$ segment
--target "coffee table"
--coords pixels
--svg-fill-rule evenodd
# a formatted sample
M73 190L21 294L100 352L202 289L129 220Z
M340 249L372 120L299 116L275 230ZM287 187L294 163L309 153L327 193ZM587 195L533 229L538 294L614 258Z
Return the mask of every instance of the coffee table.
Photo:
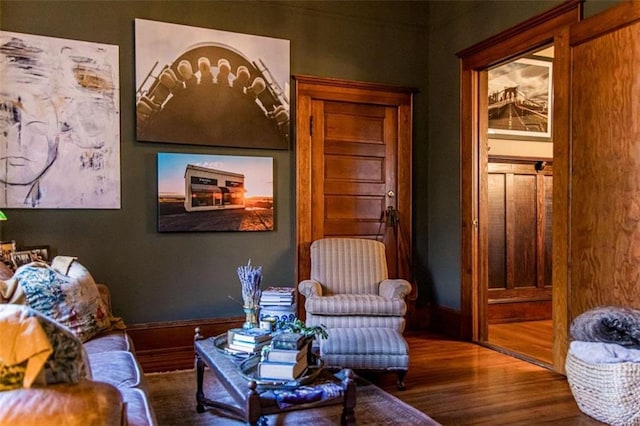
M267 425L266 415L342 403L343 407L341 418L341 425L355 425L356 386L352 370L344 370L345 379L341 380L327 370L322 370L304 386L312 386L330 381L339 384L342 388L342 395L334 397L324 398L316 401L290 405L284 408L278 405L272 390L278 390L278 386L260 384L255 380L248 379L243 373L240 366L244 359L225 353L217 344L223 336L205 338L200 334L200 329L196 327L194 342L196 370L197 376L196 409L198 413L202 413L209 407L215 408L223 412L226 416L245 422L249 425ZM206 398L204 394L203 383L205 365L209 368L231 396L238 406L223 403ZM282 390L291 388L282 386Z

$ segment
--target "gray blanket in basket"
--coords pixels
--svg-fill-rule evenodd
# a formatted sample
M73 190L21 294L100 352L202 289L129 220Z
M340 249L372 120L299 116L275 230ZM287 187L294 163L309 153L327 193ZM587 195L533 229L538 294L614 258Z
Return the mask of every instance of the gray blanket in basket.
M570 327L570 334L574 340L590 342L598 342L613 343L630 348L640 349L640 310L628 308L611 306L605 306L592 309L583 313L574 319Z

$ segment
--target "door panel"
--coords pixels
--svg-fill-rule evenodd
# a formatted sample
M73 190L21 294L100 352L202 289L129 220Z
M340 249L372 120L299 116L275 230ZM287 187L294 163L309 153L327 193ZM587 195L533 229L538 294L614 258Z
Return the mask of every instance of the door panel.
M550 194L546 193L552 185L552 166L548 165L542 170L535 170L535 160L527 161L509 162L502 161L489 161L487 178L488 190L487 204L488 270L488 319L491 324L505 321L551 319L551 275L550 270L551 248L551 235L550 231L551 211Z
M633 2L605 12L613 28L590 38L587 25L596 25L596 21L586 21L572 33L571 48L571 116L570 197L570 263L572 267L570 277L570 320L586 310L602 305L640 306L638 283L640 267L640 173L639 163L640 141L640 117L639 113L640 81L640 4ZM616 16L630 21L623 25L611 19Z
M397 135L384 130L392 125L389 121L394 118L393 112L386 114L387 106L373 106L365 103L313 101L318 104L314 109L323 113L313 118L318 121L318 127L324 128L324 132L312 135L312 144L321 145L323 156L313 157L314 170L323 170L323 174L313 177L323 181L323 190L312 194L312 204L325 206L314 211L319 215L312 218L314 225L313 240L329 236L340 237L356 237L376 239L385 239L388 251L393 259L395 250L395 243L388 240L389 236L380 234L388 229L380 224L381 216L387 205L396 208L395 198L386 197L386 192L390 190L396 193L395 180L387 181L387 176L395 176L396 155L395 144Z

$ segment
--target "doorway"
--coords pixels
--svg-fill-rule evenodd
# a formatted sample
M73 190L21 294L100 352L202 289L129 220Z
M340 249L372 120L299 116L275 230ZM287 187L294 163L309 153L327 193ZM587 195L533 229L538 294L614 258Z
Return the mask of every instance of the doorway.
M552 368L556 371L563 371L563 360L560 355L566 345L566 325L563 321L568 308L564 299L555 297L565 283L560 280L560 287L556 288L557 281L555 253L551 268L554 272L552 292L554 296L549 302L552 312L552 348L551 363L541 362L531 356L489 342L489 260L488 171L490 156L498 156L496 148L489 149L490 130L488 74L490 70L510 61L516 61L550 46L554 48L554 63L560 59L560 66L554 68L553 77L567 73L563 50L567 27L581 19L580 1L569 1L458 53L461 60L461 237L462 274L461 281L462 337L470 340ZM519 299L523 293L522 282L509 276L514 286L513 292ZM558 126L553 126L553 116L550 135L558 134ZM517 96L513 90L504 94L510 100ZM535 253L543 245L542 241L536 241ZM529 289L537 293L539 289L537 277L535 288ZM527 191L531 194L531 186L521 185ZM552 94L564 94L553 88ZM535 137L543 137L539 128ZM517 270L512 267L507 273L512 274ZM555 222L552 233L555 245ZM512 137L517 134L514 129L508 136ZM531 302L540 296L533 294ZM549 105L550 111L554 113L553 105ZM517 249L513 255L521 253ZM513 340L523 340L522 336ZM519 313L525 310L515 309ZM516 219L522 218L516 214Z
M553 163L552 113L553 87L553 45L529 52L484 71L481 85L487 83L487 159L486 172L481 178L481 191L487 192L480 197L481 216L487 217L486 234L479 237L487 242L486 260L487 266L485 321L488 332L485 344L547 366L552 364L552 235Z
M413 89L376 84L306 76L295 76L296 86L296 239L297 246L296 277L298 282L310 276L310 246L313 241L327 237L347 237L376 239L385 243L389 276L406 279L412 283L412 194L411 175L412 153L412 107ZM409 301L407 317L409 327L412 322L414 304ZM303 309L303 303L298 303L299 310Z

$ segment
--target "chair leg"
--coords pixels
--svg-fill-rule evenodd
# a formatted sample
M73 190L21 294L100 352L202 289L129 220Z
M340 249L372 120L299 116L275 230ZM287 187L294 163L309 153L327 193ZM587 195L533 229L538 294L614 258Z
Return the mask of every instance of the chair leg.
M397 371L397 386L398 390L405 390L405 387L404 378L407 372L407 370Z

